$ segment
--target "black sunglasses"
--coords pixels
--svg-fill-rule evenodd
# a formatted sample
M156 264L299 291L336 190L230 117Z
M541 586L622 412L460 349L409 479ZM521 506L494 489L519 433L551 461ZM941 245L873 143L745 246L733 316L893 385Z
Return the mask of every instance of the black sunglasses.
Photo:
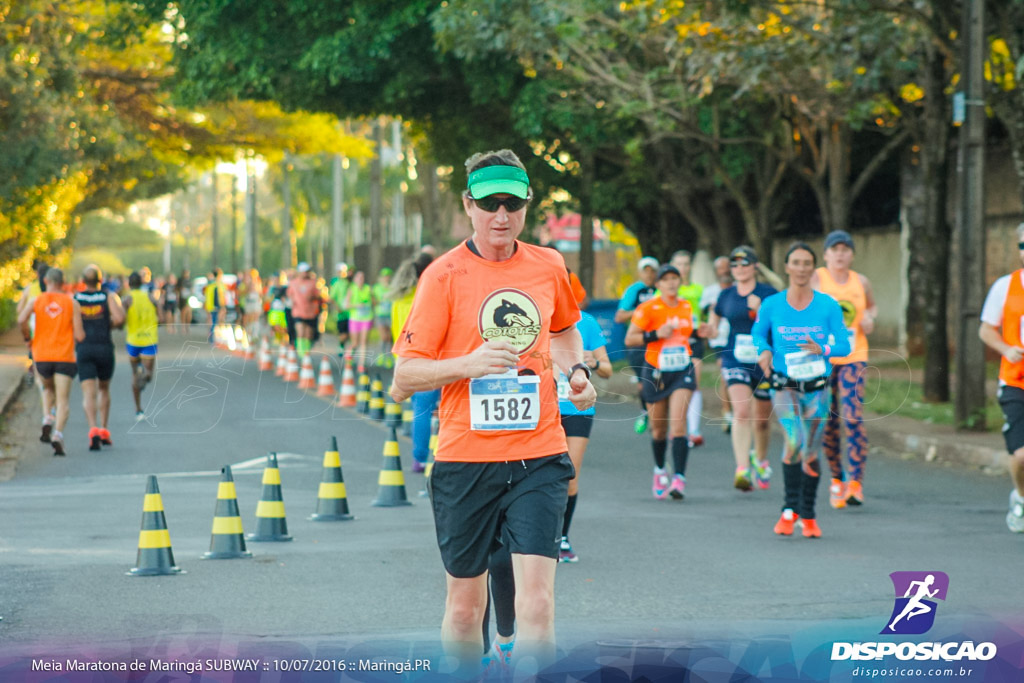
M734 260L730 262L730 266L733 267L747 266L752 265L752 262L748 260Z
M518 211L525 207L529 202L529 198L522 198L511 196L501 199L493 195L481 198L474 198L473 200L479 208L488 213L494 213L498 211L499 207L504 206L509 213Z
M1018 242L1018 246L1019 250L1024 250L1024 242Z

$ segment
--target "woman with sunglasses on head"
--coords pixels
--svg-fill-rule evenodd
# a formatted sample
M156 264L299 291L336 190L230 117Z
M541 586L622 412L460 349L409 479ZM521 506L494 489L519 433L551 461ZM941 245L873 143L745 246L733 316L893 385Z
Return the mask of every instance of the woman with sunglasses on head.
M635 310L625 338L626 346L645 346L645 362L641 374L642 399L647 403L655 466L652 492L655 498L683 500L685 490L685 473L688 457L687 410L696 386L695 372L691 357L690 339L695 327L693 310L690 302L679 297L680 273L676 267L666 264L659 269L656 284L660 295L644 303ZM672 439L674 475L670 480L665 466L669 434Z
M831 369L828 358L849 355L850 347L840 306L832 297L815 291L810 285L816 262L816 255L806 243L798 242L790 246L785 257L785 268L789 278L789 288L763 301L751 333L758 353L758 363L765 375L770 377L773 406L785 433L783 468L785 495L781 516L774 528L776 534L791 536L797 523L801 524L803 537L819 538L822 532L816 521L815 499L821 472L822 426L828 415L829 399L825 390Z
M727 320L729 332L727 343L720 351L721 373L733 412L731 437L736 467L733 486L742 491L750 491L755 484L762 489L769 489L771 472L767 455L772 407L768 381L758 362L758 352L751 334L755 319L763 301L778 292L773 286L756 281L758 256L750 247L740 246L731 251L729 265L734 282L732 286L723 289L710 313L708 323L701 326L701 336L712 337L717 333L721 319Z

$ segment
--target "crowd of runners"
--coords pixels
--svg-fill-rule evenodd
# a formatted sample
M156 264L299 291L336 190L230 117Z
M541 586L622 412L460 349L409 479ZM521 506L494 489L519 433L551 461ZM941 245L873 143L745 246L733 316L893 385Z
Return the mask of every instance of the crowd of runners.
M448 592L441 636L446 648L470 671L484 661L508 664L512 657L531 656L540 667L554 658L554 578L556 565L580 561L568 538L579 494L579 478L597 410L592 376L611 377L614 368L600 323L586 312L588 295L557 251L519 241L532 193L526 171L514 153L503 149L467 159L468 185L461 198L474 235L441 256L428 246L393 270L382 268L373 284L341 262L331 280L318 276L307 262L263 280L255 270L228 278L217 268L198 286L187 272L153 282L148 269L107 281L96 265L85 268L77 285L69 283L60 269L42 267L19 301L18 319L30 347L43 404L42 440L63 456L71 381L81 377L90 451L112 443L108 425L114 358L113 328L124 327L136 418L145 420L140 395L154 373L161 324L171 334L193 323L183 311L202 310L211 340L218 323L241 325L250 336L293 347L301 358L310 353L326 330L337 333L338 348L324 349L395 369L391 397L414 402L413 472L426 469L432 416L440 422L429 489ZM706 287L692 280L693 255L679 250L664 262L647 255L637 263L637 279L622 296L613 320L624 327L627 362L639 405L634 431L649 436L654 463L652 493L654 499L684 501L689 450L703 446L703 391L717 392L735 461L730 485L744 494L770 489L774 475L769 447L771 424L777 422L783 435L780 508L774 534L820 538L815 502L824 475L830 504L835 509L866 504L864 477L868 448L862 413L870 336L878 313L871 282L853 269L854 237L839 229L826 236L821 254L802 241L791 244L781 260L786 279L767 268L753 248L741 244L713 261L715 281ZM1019 324L1024 318L1024 269L994 284L982 313L981 338L1001 354L1000 389L1013 482L1007 526L1024 533L1024 344ZM497 636L489 639L490 609L496 616ZM1017 245L1024 259L1024 224Z
M131 370L130 385L136 422L146 419L141 394L154 377L160 333L187 334L193 324L203 326L211 343L216 325L227 322L243 327L251 338L274 338L295 347L300 355L306 355L325 330L330 312L339 338L339 356L349 347L357 354L385 366L392 365L392 300L390 268L382 269L374 285L368 285L361 270L350 275L346 263L338 263L335 277L329 282L317 277L306 262L263 280L256 269L228 277L218 267L197 280L187 271L155 279L147 266L124 276L105 276L97 265L88 265L74 281L60 269L36 262L36 278L22 289L15 313L32 361L28 378L38 386L43 412L40 440L51 445L55 456L67 455L64 431L70 416L69 398L74 378L81 381L89 451L98 451L114 444L109 428L111 385L115 367L114 329L125 329L125 350ZM377 338L378 348L368 348L372 329Z

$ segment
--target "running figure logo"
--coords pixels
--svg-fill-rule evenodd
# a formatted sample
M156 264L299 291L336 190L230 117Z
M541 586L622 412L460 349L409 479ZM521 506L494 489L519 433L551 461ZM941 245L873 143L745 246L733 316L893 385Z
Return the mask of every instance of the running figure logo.
M933 599L945 600L949 582L948 575L940 571L919 572L903 571L889 574L894 586L896 598L894 608L887 625L880 633L909 635L922 634L928 631L934 623L937 605Z

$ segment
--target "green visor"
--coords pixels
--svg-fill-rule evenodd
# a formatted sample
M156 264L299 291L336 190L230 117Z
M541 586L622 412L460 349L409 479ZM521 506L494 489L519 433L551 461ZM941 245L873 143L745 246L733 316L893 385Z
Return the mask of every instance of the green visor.
M525 171L515 166L499 165L484 167L470 173L467 182L470 195L474 200L496 194L508 194L523 199L528 198L529 180Z

